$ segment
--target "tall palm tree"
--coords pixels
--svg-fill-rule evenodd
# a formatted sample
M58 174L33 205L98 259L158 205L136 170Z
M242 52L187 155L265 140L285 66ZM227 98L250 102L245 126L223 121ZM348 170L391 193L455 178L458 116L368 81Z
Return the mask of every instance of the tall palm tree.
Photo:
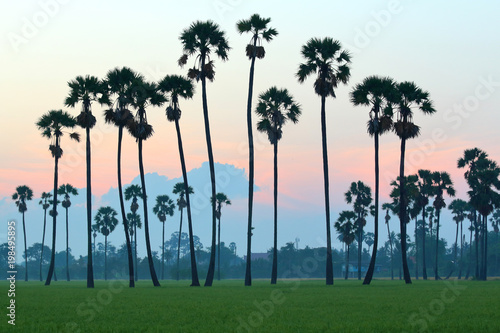
M373 251L370 262L363 284L370 284L374 274L378 243L379 198L379 136L392 129L393 104L396 96L395 89L395 84L393 80L387 77L370 76L366 78L351 91L351 102L355 105L371 106L369 114L370 118L367 124L367 131L370 136L374 137L375 159L375 189L374 234L374 243Z
M25 185L16 187L16 191L12 196L12 200L15 200L15 203L18 208L18 211L22 214L23 228L25 261L25 281L28 281L28 266L27 257L28 259L27 250L26 232L25 219L25 213L27 210L27 206L26 201L32 200L33 196L33 192L31 188Z
M177 263L177 280L179 280L179 276L180 250L182 230L183 215L183 211L187 206L187 202L183 197L187 194L194 194L194 190L190 185L186 191L185 183L180 182L175 184L173 190L173 194L178 194L177 205L179 209L180 213L179 235L178 240ZM189 234L190 240L190 247L192 270L192 286L199 286L198 277L195 257L194 244L192 229L192 225L191 225Z
M62 157L63 151L60 144L61 138L64 134L63 130L68 128L71 129L75 127L78 121L66 112L61 110L52 110L41 116L36 124L37 128L42 131L42 136L52 140L49 149L55 162L54 171L54 183L53 194L54 198L52 211L53 223L52 246L51 260L47 278L45 285L50 285L51 280L54 273L55 250L56 236L57 201L58 179L58 163L60 158ZM70 133L69 137L79 142L79 134L75 133Z
M279 89L275 87L271 87L263 93L259 95L259 100L256 110L256 114L260 119L257 125L258 131L266 133L270 142L273 146L274 150L274 239L271 284L276 284L277 278L277 210L278 188L278 162L277 158L278 152L278 142L282 136L282 128L288 120L296 124L301 113L300 106L295 102L293 98L289 93L287 89Z
M143 141L149 139L153 134L153 129L147 120L146 108L149 106L161 106L166 100L164 96L159 92L156 84L147 82L140 76L134 81L133 85L130 103L137 111L134 119L128 122L127 127L130 134L135 137L138 144L138 154L140 177L141 181L144 216L144 223L147 255L151 278L154 286L160 286L154 266L151 250L149 231L147 200L146 187L144 174L143 157Z
M395 210L395 207L390 203L385 203L382 205L382 209L386 211L385 219L386 227L387 225L388 237L390 246L391 260L391 280L395 279L394 278L393 259L393 240L389 225L389 222L391 218L389 212Z
M231 205L231 202L228 197L224 193L220 192L218 193L217 193L215 198L216 200L217 211L216 213L218 221L218 235L217 256L217 262L218 272L217 278L220 282L220 233L221 227L220 223L221 215L221 208L223 204L227 205ZM213 202L213 197L211 199Z
M181 67L186 64L190 56L196 55L194 66L188 72L188 76L192 79L201 80L202 86L202 102L205 128L205 132L210 170L211 188L211 197L215 197L216 193L215 172L209 122L206 86L206 79L213 81L215 73L214 68L214 63L210 56L213 51L222 61L226 61L228 57L229 46L224 33L217 24L209 20L205 22L197 21L193 23L181 33L180 40L183 46L183 54L178 62ZM211 253L205 286L212 286L214 275L215 266L216 226L216 212L215 201L212 204L212 232Z
M326 285L333 285L333 266L331 246L330 217L329 188L328 156L327 147L326 116L326 98L330 96L336 98L335 91L339 83L347 84L350 77L350 56L348 52L342 49L340 42L328 37L323 39L313 38L308 41L302 48L301 53L306 62L299 65L299 68L296 75L300 83L303 83L308 76L316 74L316 79L314 85L315 93L321 97L321 126L322 140L323 162L324 182L326 225L327 250L326 259Z
M349 204L353 203L353 210L356 214L356 219L354 223L358 246L358 280L361 280L361 262L362 254L363 232L363 228L366 224L366 218L368 214L368 209L372 202L371 189L369 186L365 185L361 180L357 182L352 182L348 191L344 194L346 202Z
M141 220L140 215L135 212L130 212L132 213L127 213L127 220L129 225L129 229L128 231L131 237L135 238L134 239L133 244L134 242L134 268L135 266L134 272L135 276L134 278L136 282L138 279L137 253L137 228L142 228L142 224Z
M117 212L109 206L105 207L100 207L94 219L96 225L99 231L105 238L105 254L104 277L107 281L107 238L111 232L113 232L115 228L118 224L117 216Z
M269 42L278 34L277 29L267 27L271 20L270 18L262 18L257 14L253 14L250 19L237 21L236 27L240 34L251 32L252 38L246 48L246 54L249 58L251 62L249 77L249 85L247 107L247 128L249 147L249 184L248 207L247 249L247 254L245 280L245 286L251 286L251 239L253 227L252 225L254 178L254 148L252 124L252 104L255 62L256 58L261 59L265 57L265 50L262 44L262 39Z
M432 173L432 178L434 190L436 197L433 204L436 212L436 244L435 263L435 267L434 271L435 275L435 280L440 279L438 272L438 255L439 235L440 211L447 206L443 198L445 191L448 196L453 197L455 196L455 190L450 175L446 172L439 172L437 171Z
M432 174L430 170L419 169L418 174L419 180L418 178L417 186L419 191L418 196L418 205L421 209L422 215L422 255L423 275L423 279L427 281L426 253L426 245L425 241L426 237L426 209L429 202L430 197L434 196L434 190L432 186Z
M401 150L399 182L400 188L400 202L399 211L401 235L401 250L403 271L405 283L410 284L411 279L408 267L406 251L407 252L406 236L408 200L406 197L407 193L405 186L405 174L404 170L405 162L406 140L418 137L420 132L420 127L413 122L413 109L417 109L426 114L431 114L436 111L432 105L428 92L424 91L412 82L405 81L401 83L397 84L398 95L397 112L397 119L394 125L394 131L401 140Z
M79 126L85 129L86 133L86 175L87 181L86 186L87 202L86 200L87 216L87 253L88 257L87 268L87 288L94 288L94 283L92 257L92 201L91 178L91 154L90 131L96 124L96 117L92 114L91 105L95 100L101 104L108 104L109 100L106 93L106 88L104 83L96 77L87 75L86 77L78 76L73 80L68 83L70 91L64 102L66 106L73 107L80 102L82 103L82 108L81 112L76 119Z
M42 267L43 257L44 245L46 226L46 220L47 210L50 206L50 205L49 201L52 196L53 195L49 192L42 192L41 199L38 204L42 205L42 207L44 211L44 222L43 226L42 243L40 261L40 281L42 281Z
M447 280L451 276L455 268L456 263L457 259L458 249L457 251L458 246L458 242L459 226L460 225L461 252L459 268L460 270L459 275L460 277L462 266L463 256L463 246L462 242L463 236L463 230L462 223L466 216L467 207L468 203L461 199L455 199L449 204L448 208L452 211L453 216L453 220L456 224L456 234L454 248L454 257L453 264L452 268L446 278Z
M349 262L349 258L350 246L355 239L355 229L354 222L356 218L357 214L352 211L342 211L339 216L338 220L335 222L334 226L338 233L341 238L341 241L347 246L346 255L346 260L345 267L346 265L345 279L348 280Z
M68 211L71 204L70 195L74 196L78 195L78 190L70 184L64 184L59 187L57 194L60 195L64 195L64 199L62 202L63 209L64 207L66 211L66 273L67 281L70 281L69 268L69 239L68 216Z
M194 244L190 200L189 195L193 193L192 189L188 183L187 173L182 140L179 122L182 113L179 107L179 97L186 99L192 98L194 93L194 89L192 81L181 76L173 75L167 75L159 84L160 91L166 94L170 94L170 102L166 110L167 119L175 123L182 174L183 174L183 182L177 184L174 188L174 194L180 194L182 200L181 204L183 207L179 206L181 213L181 218L180 229L182 229L182 214L184 206L187 208L188 222L188 227L190 243L191 271L192 282L190 286L200 286L199 282ZM179 233L179 243L177 263L177 280L179 280L179 272L180 242L181 230ZM186 198L184 201L184 194Z
M165 223L167 215L173 216L175 207L174 201L167 195L158 195L156 198L156 203L153 209L154 215L155 213L162 224L162 262L161 279L164 280L164 269L165 263L164 265L165 255Z
M123 129L132 118L132 114L128 108L130 103L130 98L134 80L140 76L126 66L120 69L118 68L108 71L105 81L108 95L112 96L116 96L115 100L111 107L104 112L106 122L114 125L118 127L117 171L118 183L118 189L120 204L120 208L124 229L127 249L129 272L129 287L135 287L134 278L134 267L132 253L131 243L129 235L129 225L126 215L124 203L121 174L121 155L122 147Z

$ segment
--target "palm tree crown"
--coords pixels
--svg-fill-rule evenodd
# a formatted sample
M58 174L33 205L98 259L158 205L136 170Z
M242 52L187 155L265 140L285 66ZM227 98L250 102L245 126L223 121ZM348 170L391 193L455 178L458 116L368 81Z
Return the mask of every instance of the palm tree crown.
M249 32L253 34L252 35L251 42L247 45L246 50L246 55L251 59L254 57L261 59L265 57L265 50L261 43L262 38L269 43L274 37L278 35L277 29L272 28L268 28L267 26L271 20L270 18L263 18L257 14L253 14L250 19L238 21L236 25L237 27L237 31L241 34Z
M167 195L159 195L156 199L156 204L153 208L153 212L157 215L159 219L162 223L166 221L166 215L173 216L175 207L175 204L171 198Z
M169 105L166 109L167 120L172 121L179 120L181 116L181 111L179 107L179 97L186 99L191 99L194 94L194 87L191 80L187 79L182 76L178 75L167 75L159 82L158 87L160 91L166 94L170 94L170 101Z

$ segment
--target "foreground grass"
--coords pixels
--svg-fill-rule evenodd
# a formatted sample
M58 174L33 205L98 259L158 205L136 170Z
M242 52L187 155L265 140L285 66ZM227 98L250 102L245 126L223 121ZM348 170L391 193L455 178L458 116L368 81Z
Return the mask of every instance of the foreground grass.
M16 329L7 324L6 309L8 284L1 281L3 318L0 324L0 331L39 332L417 332L421 331L438 332L500 332L500 281L416 281L411 285L406 285L401 281L374 280L370 286L364 286L358 281L335 280L335 286L325 286L324 281L304 280L279 281L276 286L271 286L268 281L254 281L253 287L243 287L243 280L215 282L213 287L188 287L189 282L162 281L162 287L155 289L149 281L140 281L134 289L129 289L126 281L96 281L96 288L87 290L85 281L67 282L55 282L48 287L39 282L17 282L16 299Z

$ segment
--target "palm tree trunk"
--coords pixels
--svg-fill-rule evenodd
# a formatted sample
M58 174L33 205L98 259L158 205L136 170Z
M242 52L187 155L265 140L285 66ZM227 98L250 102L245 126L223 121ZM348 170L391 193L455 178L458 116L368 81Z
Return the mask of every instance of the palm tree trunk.
M218 233L217 250L217 259L218 263L217 264L218 272L217 277L220 282L220 232L221 228L220 221L220 215L219 215L218 222ZM219 207L219 214L220 214L220 205Z
M25 281L28 281L28 266L27 257L28 259L27 252L26 234L25 225L25 214L24 212L22 213L23 225L24 244L25 251L24 249L25 257Z
M119 126L118 139L117 165L118 187L120 206L124 228L127 249L127 253L129 272L129 287L131 288L135 287L134 276L134 269L131 244L129 233L129 225L126 216L123 194L121 175L121 157L123 130L123 126Z
M479 277L479 224L477 220L478 219L476 211L474 211L474 215L475 235L475 254L476 258L475 273L475 278L478 279Z
M253 42L253 52L250 69L249 80L249 87L247 105L247 127L249 147L249 173L248 206L248 216L247 239L247 254L246 263L245 282L245 286L251 286L251 252L252 222L254 179L254 148L251 111L253 90L254 72L256 52L257 35L254 35Z
M104 270L104 279L106 282L107 278L107 236L105 236L105 253Z
M142 151L142 139L139 139L138 142L139 160L139 164L141 183L143 193L142 198L143 198L144 218L145 237L146 241L146 247L151 278L154 286L156 287L160 286L156 273L152 256L151 249L149 233L148 213L147 202L146 184L145 183L143 162Z
M326 120L326 114L325 109L326 105L326 97L321 95L321 121L322 143L323 164L324 178L325 211L326 215L326 236L327 240L326 269L326 285L333 285L333 266L331 244L330 217L329 192L329 183L328 160L327 143Z
M87 267L87 288L94 288L94 276L93 272L92 251L91 241L92 235L92 202L91 179L91 156L90 133L90 129L88 126L86 129L86 176L87 186L86 190L87 208L87 252L88 256ZM55 199L57 201L55 196L54 200Z
M375 153L375 205L374 228L374 237L373 250L368 269L363 282L364 285L369 285L373 277L375 266L377 253L379 232L378 230L379 210L379 134L375 133L374 137ZM378 121L378 112L375 115L375 120Z
M461 221L460 224L460 237L461 241L460 252L460 257L459 268L458 279L460 280L462 275L463 263L463 245L465 236L463 233L463 221Z
M438 274L438 259L439 241L439 235L440 213L440 209L435 213L437 213L436 230L436 243L435 262L435 270L434 268L435 274L435 280L439 280L440 278Z
M51 259L50 263L47 277L45 285L50 285L55 266L55 255L56 237L57 203L58 176L58 161L59 157L56 153L55 159L54 176L54 187L53 194L54 192L53 209L53 221L52 242ZM60 137L56 136L56 149L60 148L59 147L59 138Z
M70 281L69 268L69 237L68 218L68 208L66 208L66 273L67 281Z
M183 180L185 188L186 201L186 205L188 221L188 229L190 245L191 269L192 282L190 286L200 286L197 269L196 256L194 246L194 241L192 225L192 219L191 214L189 192L189 188L186 168L181 135L179 122L176 118L175 123L178 141L178 146L181 163L181 167L183 176ZM181 237L182 219L182 210L181 213L181 219L180 232L179 237ZM179 251L178 254L178 265L177 274L179 274ZM180 241L179 243L179 249L180 247Z
M358 232L358 273L358 280L361 280L361 267L362 249L362 235L363 231L361 226L360 225ZM360 218L359 214L358 213L358 218Z
M179 274L180 252L180 248L181 240L182 228L183 210L181 207L180 225L179 230L178 244L177 259L177 281L179 281Z
M459 226L457 222L456 225L456 234L454 248L454 258L453 265L450 271L446 277L445 279L449 279L454 271L457 259L458 249L458 238Z
M135 263L135 281L138 281L138 271L137 254L137 227L135 224L134 229L134 245Z
M419 279L418 272L418 227L417 229L418 221L418 217L415 217L415 229L414 233L415 241L415 279L417 280Z
M422 210L422 262L423 268L422 266L423 272L423 279L427 281L427 277L426 258L426 245L425 241L426 235L426 231L425 212L426 206L424 206Z
M47 209L44 209L44 223L43 228L42 245L41 251L40 266L40 281L42 281L42 265L43 261L44 243L46 227L46 213Z
M277 254L278 256L277 247L277 208L278 190L277 192L278 184L278 163L277 159L278 149L278 145L276 141L273 146L274 146L274 228L273 251L273 256L272 269L271 284L276 284L277 280Z
M483 252L483 267L482 280L486 281L487 279L487 267L488 257L487 259L488 251L488 232L487 219L487 215L484 215L483 218L484 231Z
M165 240L164 242L165 236L165 222L162 222L163 225L162 230L162 266L161 275L161 279L164 280L164 265L165 267L164 260L164 256L165 258L164 252L165 254L164 248Z
M210 259L206 280L204 286L212 286L215 270L215 260L216 238L216 190L215 175L214 162L211 139L209 122L207 97L206 86L206 77L202 70L201 80L202 82L202 99L206 139L209 163L210 170L211 190L211 197L215 199L212 202L212 235ZM205 55L201 54L201 68L205 69Z
M406 139L402 137L401 142L401 149L400 172L400 204L399 215L400 219L401 241L401 251L403 271L404 279L406 284L412 284L411 279L408 267L407 259L406 228L406 217L407 205L405 185L404 166L405 155Z
M349 267L349 259L350 245L347 245L346 260L345 278L346 281L348 279Z
M394 280L394 276L393 259L393 248L392 239L390 231L389 224L387 223L388 236L389 238L391 254L391 280Z
M472 243L473 231L471 228L470 232L469 246L468 257L468 261L467 270L465 278L466 281L469 277L470 272L472 263ZM473 223L471 221L471 226L472 228Z

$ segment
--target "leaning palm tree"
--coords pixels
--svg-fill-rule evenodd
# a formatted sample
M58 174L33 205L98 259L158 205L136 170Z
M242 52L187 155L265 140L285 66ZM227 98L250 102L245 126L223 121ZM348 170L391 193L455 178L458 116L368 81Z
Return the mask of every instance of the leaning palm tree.
M206 87L206 79L213 81L215 73L214 68L214 63L210 56L213 51L222 61L228 60L228 51L230 50L224 32L220 30L219 26L211 21L196 21L181 33L180 38L183 48L183 54L178 62L181 67L186 64L190 56L196 55L195 65L188 72L188 76L192 79L201 80L202 86L202 100L206 139L210 171L211 187L211 197L215 197L216 193L215 172L208 113L208 107ZM211 253L205 286L212 286L214 275L215 266L216 226L216 212L215 201L212 204L212 232Z
M220 282L220 235L221 225L220 221L221 217L221 209L223 204L227 205L231 205L231 202L228 197L224 193L220 192L216 194L216 199L217 213L216 211L218 222L218 235L217 256L217 262L218 271L217 278ZM213 197L211 199L213 202Z
M188 221L188 227L190 243L191 271L192 282L190 286L199 286L196 258L194 246L194 236L192 228L192 220L189 195L193 193L192 189L188 184L188 180L182 140L179 122L182 113L179 107L179 97L186 99L192 98L194 91L192 81L177 75L167 75L159 84L160 91L166 94L170 94L170 102L166 110L167 119L175 123L181 167L183 178L183 183L177 183L174 189L174 194L179 194L182 199L181 204L183 207L179 206L181 213L181 219L180 230L182 227L182 213L184 205L187 209ZM179 278L179 268L180 244L181 230L179 232L179 243L177 263L177 281ZM186 198L184 201L184 194Z
M50 206L49 201L52 196L53 195L49 192L42 192L41 199L38 204L42 205L42 207L44 211L44 220L42 238L42 243L40 261L40 281L42 281L42 267L43 257L44 245L46 226L46 220L47 210Z
M105 256L104 275L104 279L107 280L107 238L111 232L113 232L117 225L118 225L118 221L116 217L118 213L114 209L109 206L104 207L100 207L94 219L96 226L99 231L105 238Z
M26 201L32 200L33 196L33 192L31 188L25 185L16 187L16 191L12 196L12 200L15 200L15 203L18 208L18 211L22 214L23 228L25 261L25 281L28 281L28 266L27 257L28 259L27 250L26 234L25 217L25 213L27 210L27 206Z
M262 39L269 42L279 33L273 28L268 28L267 26L271 20L270 18L261 18L258 14L254 14L247 20L239 20L236 25L240 34L251 32L252 36L250 43L246 46L246 54L249 58L251 62L249 78L249 85L247 107L247 128L249 147L249 184L248 207L247 249L247 254L245 280L245 286L251 286L251 239L253 227L252 226L253 201L254 179L254 148L252 124L252 103L254 75L255 62L256 58L261 59L265 57L265 50L262 44Z
M433 185L436 196L433 205L435 209L436 213L436 241L435 266L434 272L435 274L435 280L440 279L438 272L438 256L439 234L440 213L442 209L446 207L446 204L443 197L444 193L451 197L455 196L455 190L450 175L446 172L436 172L438 171L432 173L432 177Z
M399 206L399 212L401 235L401 250L403 271L405 283L410 284L411 280L407 260L406 228L408 223L407 218L408 203L407 192L405 188L405 161L406 141L410 139L418 137L420 133L420 127L413 122L413 109L417 109L421 111L425 114L431 114L436 111L432 105L428 92L424 91L412 82L405 81L401 83L397 84L398 95L397 112L397 119L394 125L394 131L401 140L401 149L399 180L400 191Z
M290 121L296 124L301 113L301 107L295 102L293 98L289 93L287 89L279 89L275 87L271 87L259 96L259 100L256 110L256 114L260 119L257 125L257 129L261 132L266 133L270 142L273 146L274 152L274 239L271 284L276 284L277 278L277 210L278 188L278 162L277 158L278 152L278 142L282 136L282 129L285 123Z
M366 78L351 91L351 102L355 105L371 106L369 114L370 118L367 124L367 131L370 136L374 137L375 161L375 199L374 209L374 243L373 251L370 262L363 284L370 284L374 274L378 243L379 196L379 136L387 132L392 129L392 125L393 105L395 101L395 84L393 80L387 77L370 76Z
M37 128L42 131L42 136L46 137L52 140L49 149L55 162L54 171L54 185L53 192L54 198L52 211L53 223L52 246L51 260L47 278L45 285L50 285L51 280L54 273L55 255L56 233L57 204L58 176L58 163L60 158L62 157L63 151L60 145L61 138L64 134L63 130L67 128L73 129L77 124L77 120L67 113L61 110L52 110L42 116L36 124ZM75 133L70 133L70 138L79 141L79 134ZM93 255L91 251L89 255Z
M177 205L180 212L179 236L178 238L177 261L177 281L180 277L179 274L180 254L180 250L182 230L183 216L183 211L187 206L187 202L184 198L186 193L190 194L194 194L194 190L190 185L187 190L183 182L179 182L174 185L173 194L178 194ZM195 258L194 243L192 231L192 225L189 229L190 247L191 256L192 274L192 286L199 286L197 270Z
M303 46L301 52L307 62L300 64L296 75L300 83L303 83L308 76L317 74L314 85L315 93L321 97L321 126L323 158L324 187L325 201L327 249L326 260L326 285L333 285L333 266L331 246L330 217L329 186L328 158L327 147L326 116L326 98L330 96L336 98L335 91L339 83L346 84L350 77L350 55L346 50L342 50L341 43L328 37L323 39L312 38Z
M356 218L356 213L352 211L342 211L339 216L338 220L335 222L334 226L338 233L341 238L341 241L345 244L347 248L346 253L346 260L345 267L346 265L345 279L348 280L349 266L349 258L350 246L355 238L355 232L354 221Z
M141 181L144 216L144 223L147 255L151 278L154 286L160 286L154 266L150 243L148 213L146 187L144 174L143 157L143 141L149 139L153 134L153 129L147 120L146 108L149 106L161 106L166 100L164 96L159 92L156 84L147 82L140 76L134 81L133 85L130 103L137 111L134 119L128 122L127 127L129 132L136 140L138 144L138 154L140 177Z
M129 228L128 233L131 235L129 236L134 238L133 242L134 248L134 267L135 267L134 271L135 275L134 278L136 282L138 279L137 253L137 228L142 228L142 224L141 220L140 215L134 212L130 212L132 213L127 213L126 217L129 225Z
M118 183L118 191L120 203L120 207L123 223L127 249L129 272L129 287L134 287L134 268L131 245L128 229L128 221L126 217L123 194L121 174L121 155L122 147L123 129L132 118L132 114L129 109L131 91L134 81L139 75L135 73L130 68L124 67L120 69L116 68L109 71L106 76L105 83L107 86L108 95L116 96L115 101L110 108L105 111L105 121L118 127L117 171Z
M155 213L162 224L162 262L161 279L164 280L164 269L165 263L164 265L165 255L165 223L167 215L173 216L175 207L174 201L167 195L158 195L156 198L156 203L153 209L154 215Z
M66 211L66 275L67 281L70 281L69 268L69 239L68 216L68 211L71 204L70 195L78 195L78 190L70 184L64 184L59 187L57 194L60 195L64 195L64 199L62 202L63 209L64 207Z
M419 191L417 201L422 213L422 255L423 275L423 279L427 280L426 252L426 214L426 209L429 202L430 197L434 196L434 190L432 186L432 174L430 170L419 169L418 172L418 176L419 178L417 183L418 191Z
M86 77L78 76L72 81L68 82L70 90L69 94L64 103L69 107L74 107L79 102L83 103L81 112L76 119L79 126L85 129L86 133L86 188L87 228L87 288L94 288L94 283L92 257L92 201L91 178L91 154L90 131L96 124L96 119L91 110L91 105L94 100L102 104L108 104L109 101L107 97L105 84L96 77L87 75Z

